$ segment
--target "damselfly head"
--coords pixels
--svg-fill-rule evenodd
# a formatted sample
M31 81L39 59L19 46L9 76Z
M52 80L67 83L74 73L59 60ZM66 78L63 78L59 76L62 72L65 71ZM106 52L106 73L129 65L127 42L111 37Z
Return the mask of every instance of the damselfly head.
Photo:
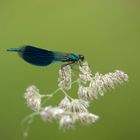
M84 55L79 54L78 57L79 55L79 60L84 61Z

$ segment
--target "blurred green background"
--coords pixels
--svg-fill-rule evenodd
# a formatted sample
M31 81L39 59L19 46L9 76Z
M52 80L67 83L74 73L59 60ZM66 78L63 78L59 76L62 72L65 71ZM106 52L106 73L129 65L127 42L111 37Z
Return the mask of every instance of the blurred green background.
M61 64L56 64L43 68L30 65L19 58L17 54L5 52L6 48L16 47L28 44L51 50L66 52L72 52L78 54L84 54L91 67L94 72L106 73L117 69L124 70L129 76L129 82L108 93L103 97L93 103L90 108L90 111L100 116L102 118L94 124L88 127L78 126L76 130L72 130L65 132L58 129L58 125L55 123L44 123L38 116L32 125L27 140L78 140L125 140L139 140L140 138L140 61L140 2L136 0L55 0L0 0L0 140L22 140L22 135L20 123L25 116L32 112L27 107L23 98L23 94L27 86L34 84L39 88L41 93L49 93L56 89L57 87L58 70ZM53 103L58 103L60 99L60 95L54 99ZM76 94L76 89L73 89L72 95Z

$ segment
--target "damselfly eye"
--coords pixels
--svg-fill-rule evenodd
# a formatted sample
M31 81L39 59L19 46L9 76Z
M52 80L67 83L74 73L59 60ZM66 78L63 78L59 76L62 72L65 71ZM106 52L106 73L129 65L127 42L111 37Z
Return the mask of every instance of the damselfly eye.
M84 55L81 55L80 53L79 58L81 61L84 61Z

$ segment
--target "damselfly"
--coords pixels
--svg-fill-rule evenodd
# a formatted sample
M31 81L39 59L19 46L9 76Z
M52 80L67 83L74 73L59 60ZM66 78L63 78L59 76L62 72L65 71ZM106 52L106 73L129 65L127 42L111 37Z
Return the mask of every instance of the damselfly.
M74 64L79 63L83 61L84 61L84 56L80 54L81 55L76 55L72 53L64 53L55 51L51 51L39 48L34 47L29 45L24 46L19 48L10 48L6 50L8 51L17 52L21 58L22 58L27 62L33 65L40 66L47 66L55 62L67 62L61 66L63 68L65 66Z

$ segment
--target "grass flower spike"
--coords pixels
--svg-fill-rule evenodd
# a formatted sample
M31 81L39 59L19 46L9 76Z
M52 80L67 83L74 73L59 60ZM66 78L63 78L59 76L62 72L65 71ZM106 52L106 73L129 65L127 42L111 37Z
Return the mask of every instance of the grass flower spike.
M41 100L41 95L39 94L39 90L36 86L32 85L33 86L30 86L27 88L25 94L24 92L24 97L28 106L29 107L33 110L35 111L39 111L40 110Z
M79 71L80 71L79 75L79 79L78 79L80 83L84 83L85 84L89 81L91 80L92 76L92 75L91 71L87 62L83 62L82 65L79 65Z
M68 66L70 65L66 66L59 70L58 86L60 88L64 90L68 90L71 89L71 77L72 71L70 66Z
M124 73L124 72L120 70L116 70L114 73L110 72L106 74L102 74L98 72L94 74L92 74L91 70L87 62L81 62L79 65L79 72L76 76L78 77L75 81L72 81L72 72L74 72L70 65L68 65L64 67L59 70L58 85L58 89L57 89L53 92L50 94L44 95L40 95L39 90L34 86L29 86L24 94L24 97L29 108L30 108L34 111L40 116L41 116L42 120L46 122L50 122L57 121L61 129L70 129L75 128L78 124L85 125L89 125L96 122L99 118L99 116L89 112L88 108L93 100L98 99L99 97L104 95L110 89L115 89L115 87L122 84L127 81L128 81L128 75ZM50 99L53 99L57 92L64 94L64 97L60 100L58 106L57 104L53 107L52 105L48 105L42 104L42 100L41 99L42 97L47 99L45 103ZM77 84L78 85L77 94L77 98L72 98L70 92L73 84ZM35 116L31 114L32 118Z

